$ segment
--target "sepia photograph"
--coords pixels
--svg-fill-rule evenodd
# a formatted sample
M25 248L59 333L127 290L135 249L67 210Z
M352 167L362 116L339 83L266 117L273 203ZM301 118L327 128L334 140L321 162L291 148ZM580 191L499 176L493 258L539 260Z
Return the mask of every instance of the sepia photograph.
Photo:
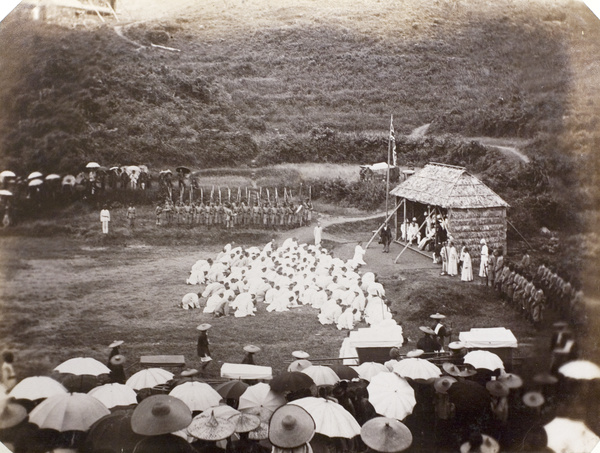
M0 13L0 453L495 453L499 452L600 453L600 4L575 0L3 0Z

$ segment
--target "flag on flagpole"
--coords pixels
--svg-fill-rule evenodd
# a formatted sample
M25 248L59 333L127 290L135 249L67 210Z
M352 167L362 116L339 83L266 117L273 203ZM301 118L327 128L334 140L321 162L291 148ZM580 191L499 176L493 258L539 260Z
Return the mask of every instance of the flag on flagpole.
M391 142L392 152L392 164L394 167L397 166L397 160L396 145L394 128L393 123L393 115L391 115L390 132L390 136L389 138Z

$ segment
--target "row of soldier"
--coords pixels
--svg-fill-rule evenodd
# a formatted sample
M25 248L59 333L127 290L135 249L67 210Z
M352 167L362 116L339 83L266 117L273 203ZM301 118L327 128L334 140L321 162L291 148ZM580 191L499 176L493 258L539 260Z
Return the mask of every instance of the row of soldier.
M560 314L563 319L567 319L572 325L579 325L583 324L585 319L583 294L582 290L572 285L568 280L564 279L542 263L538 268L535 277L536 284L543 290L548 302L548 306Z
M217 225L231 228L243 226L263 227L293 227L302 226L311 222L313 213L312 203L308 199L300 203L290 201L257 203L252 206L245 201L237 202L189 202L185 203L181 201L174 203L168 198L164 204L158 205L155 210L156 220L156 225L170 224L183 225Z

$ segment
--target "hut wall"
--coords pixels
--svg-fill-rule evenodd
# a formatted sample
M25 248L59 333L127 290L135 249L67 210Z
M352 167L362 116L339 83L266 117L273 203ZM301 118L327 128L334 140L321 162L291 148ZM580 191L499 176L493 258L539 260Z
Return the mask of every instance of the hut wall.
M496 208L474 209L451 209L449 213L449 231L460 252L460 247L463 243L469 248L471 257L479 264L480 240L485 239L490 249L495 249L501 246L506 254L507 246L506 233L507 229L506 210L503 206Z

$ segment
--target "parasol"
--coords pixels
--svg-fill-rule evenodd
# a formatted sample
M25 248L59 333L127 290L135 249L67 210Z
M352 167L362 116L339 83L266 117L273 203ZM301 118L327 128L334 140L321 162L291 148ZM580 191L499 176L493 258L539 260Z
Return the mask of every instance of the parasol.
M41 179L32 179L34 180L30 180L28 184L29 187L36 187L41 185L45 182Z
M564 376L570 378L580 380L591 380L600 378L600 367L594 363L586 360L576 360L567 363L561 366L558 371L560 373Z
M96 169L100 167L100 166L101 165L96 162L89 162L90 163L86 164L86 167L84 168L89 169Z
M390 371L382 364L375 362L365 362L360 365L354 368L358 373L361 378L371 382L371 378L381 373L389 373Z
M194 418L205 416L203 417L208 417L212 413L215 417L227 419L231 419L232 417L239 416L241 412L226 404L222 404L220 405L211 407L207 409L201 414Z
M312 362L309 361L305 359L300 359L293 361L288 367L287 371L292 372L299 372L306 368L310 366L312 366Z
M66 388L68 392L72 392L87 393L100 384L98 376L86 375L65 374L60 376L59 377L60 381L65 388Z
M261 420L264 422L268 422L271 415L275 410L286 403L284 398L271 390L269 384L263 383L259 383L249 387L239 398L238 409L241 411L252 413L260 416Z
M132 375L126 382L126 384L135 390L139 390L143 388L151 388L157 385L163 384L172 379L174 375L168 371L160 368L147 368L149 369L144 369Z
M412 434L406 425L399 421L391 418L383 417L376 417L366 422L361 429L361 437L365 444L373 450L386 453L399 452L406 450L412 443L413 438Z
M30 180L41 178L43 177L43 175L42 173L38 171L33 171L35 172L30 173L27 179Z
M188 174L191 173L191 169L187 167L183 166L179 166L175 168L176 172L180 172L184 174Z
M470 352L465 355L464 359L464 363L472 365L474 368L479 369L477 368L487 369L491 371L498 369L504 369L504 365L502 361L499 356L491 352L483 350L476 350Z
M419 379L425 380L437 378L441 376L441 371L436 365L426 359L414 358L408 358L400 361L394 365L393 372L404 378Z
M325 366L317 365L313 365L303 369L301 372L311 377L314 382L317 386L326 385L334 385L340 381L340 379L336 373L330 368Z
M311 397L305 397L288 403L297 405L303 408L313 417L316 427L316 432L329 437L338 437L350 439L360 434L361 428L355 419L343 406L328 399Z
M191 411L203 411L213 406L218 405L222 398L220 394L209 385L202 382L191 382L187 382L177 386L168 395L181 399L188 406Z
M134 433L131 427L131 418L133 413L133 409L126 410L118 410L108 415L104 416L92 424L86 437L82 451L111 451L127 453L132 452L136 444L146 436Z
M67 389L57 381L49 377L43 376L33 376L22 380L10 391L9 396L16 399L24 399L32 401L57 395L67 393Z
M61 179L61 176L57 174L50 174L43 178L47 181L57 180Z
M65 175L62 180L62 184L63 186L66 185L74 186L75 185L77 181L75 177L76 176L70 175Z
M491 400L490 396L486 388L476 382L467 380L464 380L453 383L450 387L447 392L450 396L450 400L455 406L457 412L468 413L474 413L478 414L488 408Z
M367 388L369 395L369 401L374 407L377 413L383 416L393 418L400 420L411 414L416 402L414 391L405 379L393 373L382 373L373 376Z
M94 358L84 357L77 357L75 358L71 358L55 367L54 370L63 373L68 373L76 375L87 375L98 376L102 374L110 374L110 369L105 365Z
M134 390L130 387L126 385L117 383L111 383L96 387L89 391L88 394L99 400L103 404L110 409L116 406L126 406L134 404L137 404L137 396Z
M342 380L351 380L359 377L358 372L354 369L346 365L338 364L333 365L328 365L328 367L332 369L338 376Z
M249 386L245 383L239 380L232 380L220 384L215 387L215 389L219 394L222 398L229 399L234 399L239 400L240 396L247 390Z
M9 191L4 189L0 189L0 196L13 196L13 193Z
M549 423L544 426L548 439L547 446L556 452L565 453L571 453L592 452L600 441L600 438L581 421L572 420L567 418L557 417Z
M285 372L273 378L270 385L272 390L279 393L292 392L312 387L315 383L311 377L304 373L300 372Z
M5 178L10 177L16 177L16 174L13 172L9 170L5 170L1 172L0 173L0 181L3 181Z
M29 420L43 429L53 429L60 432L69 431L87 431L91 426L95 422L104 416L111 413L100 401L89 395L81 393L73 393L71 394L62 394L49 397L33 409L29 415Z

